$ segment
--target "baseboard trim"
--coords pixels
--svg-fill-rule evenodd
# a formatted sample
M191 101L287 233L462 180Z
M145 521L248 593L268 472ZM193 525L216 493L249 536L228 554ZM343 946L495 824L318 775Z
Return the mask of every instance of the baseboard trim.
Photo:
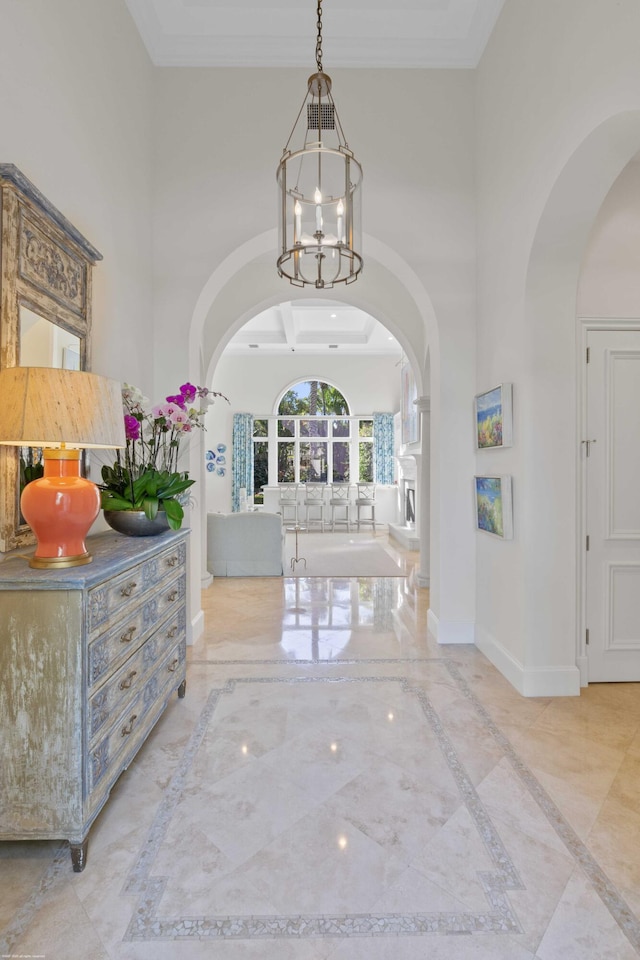
M483 628L478 628L476 632L476 646L510 683L523 695L524 685L524 669L521 663Z
M191 634L190 638L187 638L187 645L192 645L203 635L205 623L204 616L204 611L200 610L196 616L191 621Z
M427 627L439 644L447 645L460 644L474 644L475 627L473 621L446 621L440 620L436 614L429 608L427 616Z
M575 666L557 667L553 666L526 668L492 636L482 628L476 628L476 646L505 677L523 697L580 696L580 670Z
M586 687L589 685L588 676L588 657L577 657L577 666L580 673L580 683L581 687Z

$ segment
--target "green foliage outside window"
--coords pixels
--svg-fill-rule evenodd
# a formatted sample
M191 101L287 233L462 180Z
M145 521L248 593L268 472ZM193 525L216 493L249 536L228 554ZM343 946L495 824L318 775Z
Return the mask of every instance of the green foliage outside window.
M360 482L373 482L373 443L361 442L359 445L359 478Z
M278 442L278 483L295 482L295 466L294 462L295 450L295 444L292 442Z
M350 479L373 482L373 419L352 421L343 418L351 417L347 401L338 389L321 380L299 382L283 395L278 407L277 436L278 483L290 483L296 481L296 449L299 456L299 481L345 482ZM254 475L256 488L267 483L268 445L266 441L260 443L256 441L254 448ZM359 438L357 476L354 464L349 465L350 437ZM268 420L256 418L254 425L254 438L268 437ZM328 440L331 448L332 477L328 477ZM312 419L316 417L336 417L330 421ZM255 493L255 502L261 502ZM294 418L307 418L295 422Z
M283 395L278 410L279 416L301 416L308 415L312 416L349 415L348 403L338 389L320 381L306 381L298 384Z
M254 504L262 504L264 501L264 495L261 487L268 484L268 441L254 441L254 488L253 492L254 500Z
M373 482L373 442L359 442L359 478L360 482ZM360 420L358 432L360 438L373 438L373 420L369 419L365 420Z

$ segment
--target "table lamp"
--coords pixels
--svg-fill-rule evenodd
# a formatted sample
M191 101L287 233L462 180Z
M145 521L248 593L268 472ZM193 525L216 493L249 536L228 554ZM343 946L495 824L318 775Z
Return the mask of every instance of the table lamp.
M85 545L85 538L100 509L100 491L95 484L80 475L80 451L84 448L113 448L126 446L120 383L92 373L43 367L12 367L0 371L0 444L43 448L44 476L25 485L21 498L21 511L37 539L37 549L29 562L31 567L44 568L70 567L91 562L92 558Z

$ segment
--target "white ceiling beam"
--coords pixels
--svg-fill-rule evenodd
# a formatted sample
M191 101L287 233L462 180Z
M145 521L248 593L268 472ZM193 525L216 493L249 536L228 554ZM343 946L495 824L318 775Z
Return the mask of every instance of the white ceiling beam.
M281 322L282 326L284 340L290 349L295 350L297 343L298 330L291 302L286 302L279 305L275 311Z
M350 332L317 330L301 332L298 336L297 344L330 344L328 343L366 345L368 342L368 338L365 334Z

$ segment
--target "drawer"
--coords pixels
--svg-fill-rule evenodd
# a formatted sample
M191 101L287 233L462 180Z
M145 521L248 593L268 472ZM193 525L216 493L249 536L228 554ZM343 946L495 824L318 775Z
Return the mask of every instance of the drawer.
M100 803L105 789L109 789L137 752L158 719L171 692L176 689L185 677L186 645L183 638L168 650L161 659L156 670L150 675L136 696L127 703L122 704L116 721L109 731L89 751L88 776L87 784L91 808Z
M178 568L178 572L173 571L173 579L162 580L148 596L122 619L100 636L90 641L88 649L88 683L90 689L102 682L128 658L147 638L156 627L175 610L183 606L186 593L186 574Z
M126 701L135 699L139 690L153 671L162 655L178 642L186 638L186 612L183 606L153 635L128 658L122 665L89 699L88 722L88 738L90 742L123 709Z
M88 607L88 631L90 636L109 627L110 621L119 620L138 604L145 595L173 577L184 568L186 560L186 547L183 542L178 545L168 548L159 555L133 567L104 584L96 587L89 591Z
M160 582L167 577L170 577L186 564L186 544L183 542L175 546L169 548L150 560L144 565L143 574L143 584L152 586Z

